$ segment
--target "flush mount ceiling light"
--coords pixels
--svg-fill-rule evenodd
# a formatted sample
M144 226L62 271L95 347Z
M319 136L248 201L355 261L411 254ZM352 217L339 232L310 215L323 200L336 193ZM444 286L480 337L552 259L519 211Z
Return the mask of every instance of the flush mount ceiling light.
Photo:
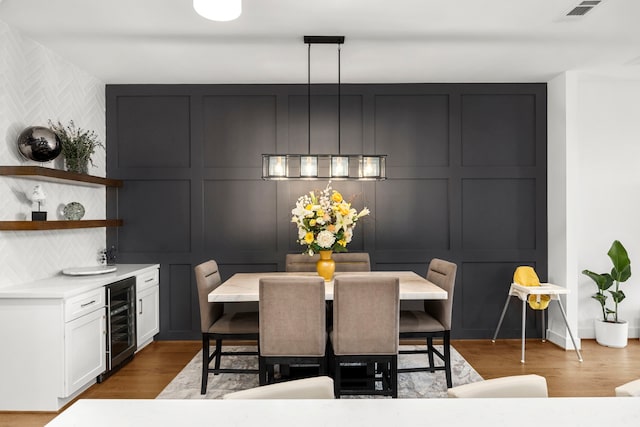
M341 93L340 60L341 46L344 42L345 36L304 36L304 43L308 45L308 77L307 90L308 112L308 139L307 144L308 150L306 154L262 154L262 178L266 180L312 179L357 180L386 180L386 155L370 154L341 154ZM338 154L311 154L311 74L310 57L312 44L338 44L338 103L337 107L338 121Z
M198 14L207 19L217 21L230 21L239 17L242 10L241 0L193 0L193 8Z

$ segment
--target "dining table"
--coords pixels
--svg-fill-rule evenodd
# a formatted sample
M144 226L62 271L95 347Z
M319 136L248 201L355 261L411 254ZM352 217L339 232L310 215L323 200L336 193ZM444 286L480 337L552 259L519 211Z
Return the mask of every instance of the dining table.
M325 300L329 301L333 300L335 278L352 276L385 277L397 277L399 281L399 300L445 300L449 297L447 292L425 278L412 271L372 271L370 272L335 272L333 280L325 281ZM320 277L314 272L255 272L251 273L236 273L207 295L209 302L259 302L259 282L261 278L292 277Z

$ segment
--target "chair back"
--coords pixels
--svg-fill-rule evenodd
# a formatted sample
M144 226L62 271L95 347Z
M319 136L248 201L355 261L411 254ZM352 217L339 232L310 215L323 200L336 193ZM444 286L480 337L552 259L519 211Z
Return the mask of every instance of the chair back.
M260 343L259 350L261 356L285 356L290 357L301 356L321 356L325 355L326 334L325 283L321 277L301 277L284 277L262 278L259 282L259 336Z
M208 301L208 294L219 286L222 282L217 263L213 260L210 260L198 265L194 268L197 286L200 311L201 325L201 331L204 333L208 332L210 327L223 315L224 305L221 303L212 303Z
M546 379L538 375L533 374L529 375L520 375L504 377L486 380L459 386L448 389L448 397L461 398L502 398L506 397L510 398L525 397L548 397L548 391Z
M234 399L334 399L334 383L331 377L321 376L282 382L248 389L223 395L224 400Z
M619 386L615 388L615 395L618 397L640 397L640 379L637 379Z
M335 355L392 355L398 353L399 333L399 279L395 277L378 277L350 276L348 277L335 277L334 284L333 322L332 341Z
M332 254L332 258L335 262L336 266L336 272L360 272L371 271L370 260L369 254L365 252L359 253L336 253ZM319 259L319 255L315 254L311 256L304 254L287 254L285 261L285 271L290 272L316 272L316 263Z
M445 330L451 330L454 289L456 278L457 264L440 259L434 258L430 261L426 279L448 292L448 298L445 300L425 300L424 305L425 311L434 317L444 326Z

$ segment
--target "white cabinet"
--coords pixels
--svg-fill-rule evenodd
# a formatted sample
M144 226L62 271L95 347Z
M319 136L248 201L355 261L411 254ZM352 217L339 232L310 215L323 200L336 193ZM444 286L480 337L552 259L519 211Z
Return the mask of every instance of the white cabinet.
M137 347L138 351L153 341L153 337L159 332L159 269L155 269L136 276L136 309Z
M51 298L16 298L0 299L0 340L3 350L0 355L0 410L58 410L79 393L95 382L95 377L106 369L104 287L100 287L67 299Z
M138 314L139 328L137 332L142 340L151 340L158 331L158 264L118 264L116 272L92 276L72 276L60 275L31 282L0 287L0 411L57 411L96 382L96 378L106 370L107 357L106 350L106 295L105 286L135 276L140 285L137 296L142 300Z
M65 396L69 396L88 382L93 380L106 369L106 348L105 309L103 308L80 317L65 324Z

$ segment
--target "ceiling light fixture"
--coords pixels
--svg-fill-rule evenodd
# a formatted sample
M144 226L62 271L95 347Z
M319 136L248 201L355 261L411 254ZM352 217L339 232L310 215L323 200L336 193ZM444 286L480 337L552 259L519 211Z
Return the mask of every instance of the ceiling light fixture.
M369 154L347 155L341 153L341 64L340 60L341 46L344 42L345 36L304 36L304 43L308 45L308 80L307 84L308 128L307 154L262 154L262 178L266 180L311 179L324 179L328 178L336 180L382 180L386 179L386 155ZM338 113L338 154L311 154L311 48L311 44L337 44L338 48L338 103L337 107Z
M217 21L230 21L238 18L242 11L242 7L241 0L193 0L193 8L198 14L207 19Z

